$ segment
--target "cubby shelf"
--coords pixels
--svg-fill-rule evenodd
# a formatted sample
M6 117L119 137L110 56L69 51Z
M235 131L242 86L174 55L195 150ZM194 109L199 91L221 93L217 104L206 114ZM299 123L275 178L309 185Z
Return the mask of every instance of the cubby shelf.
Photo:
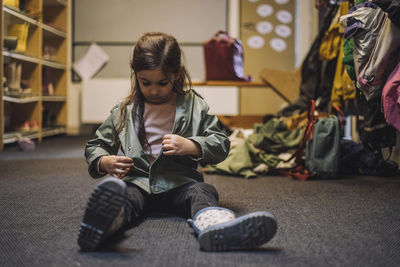
M68 85L70 64L68 53L70 14L70 0L24 0L24 10L2 4L0 13L2 24L0 28L0 45L2 53L0 59L0 77L8 78L7 83L0 82L0 150L7 144L16 142L22 137L36 139L40 142L42 138L65 133L67 125ZM26 24L28 28L28 34L26 40L26 49L22 52L4 48L4 36L10 36L8 27L12 24ZM21 70L20 78L15 68L10 68L10 64L17 66ZM13 88L6 88L13 78Z
M66 65L61 63L47 60L42 60L42 62L41 62L43 66L50 67L56 69L64 70L66 69Z
M10 15L20 19L23 21L27 22L33 25L39 25L40 22L33 18L23 13L22 12L11 7L5 6L4 4L3 9L4 13L10 14Z
M50 96L42 96L42 101L45 102L64 102L66 101L66 97L64 96L56 96L52 95Z
M39 132L33 132L35 131L29 132L16 131L14 132L9 132L4 134L3 144L8 144L16 142L22 137L24 137L34 139L39 138Z
M6 51L3 51L2 53L4 57L8 57L12 59L28 62L35 63L39 63L40 61L40 59L27 55L19 53Z
M38 97L40 96L34 96L24 97L18 98L20 97L3 96L3 100L7 102L14 103L22 104L27 103L38 102L40 98Z
M67 38L67 33L50 26L49 26L45 24L41 24L42 29L43 27L44 33L43 32L44 36L46 33L50 33L58 36L62 38Z

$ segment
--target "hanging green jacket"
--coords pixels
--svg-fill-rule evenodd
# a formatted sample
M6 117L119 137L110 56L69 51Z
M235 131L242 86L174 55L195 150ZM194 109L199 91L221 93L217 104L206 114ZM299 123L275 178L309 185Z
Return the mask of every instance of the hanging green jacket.
M139 186L149 193L155 194L165 192L189 182L198 181L204 181L202 173L197 170L198 162L203 165L219 163L225 159L229 153L230 143L229 138L218 128L218 120L215 116L208 114L209 107L203 99L193 90L189 90L183 95L177 93L175 123L174 121L173 133L192 140L198 143L202 151L202 158L196 158L189 156L166 156L161 152L154 162L151 164L140 143L135 126L135 121L132 110L134 105L128 105L126 112L127 116L125 126L118 137L120 146L114 141L114 136L119 118L120 114L120 105L115 106L111 111L111 114L97 130L95 138L87 142L85 154L88 165L89 174L94 178L99 178L105 176L100 174L96 170L96 165L99 158L106 155L116 155L120 147L125 156L132 158L134 165L124 178L124 181L133 183Z

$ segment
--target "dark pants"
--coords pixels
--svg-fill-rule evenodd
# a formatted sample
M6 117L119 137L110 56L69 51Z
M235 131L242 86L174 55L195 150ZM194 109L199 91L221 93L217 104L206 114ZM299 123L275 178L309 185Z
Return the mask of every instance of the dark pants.
M127 224L131 226L137 222L142 217L145 212L152 211L166 212L176 214L187 218L191 218L200 210L207 207L218 206L218 193L212 185L204 183L198 182L196 183L190 183L161 194L149 194L138 186L128 183L127 194L125 205L125 211Z

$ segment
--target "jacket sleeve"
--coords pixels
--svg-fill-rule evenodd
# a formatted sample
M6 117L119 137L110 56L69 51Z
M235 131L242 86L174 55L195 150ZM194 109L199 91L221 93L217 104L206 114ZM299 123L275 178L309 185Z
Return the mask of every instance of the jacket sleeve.
M95 137L87 142L85 149L85 154L86 160L88 164L88 171L91 177L96 178L100 178L104 176L104 175L98 173L96 169L96 165L98 160L101 156L112 155L116 155L118 151L118 144L116 144L114 139L115 133L115 126L113 120L113 112L118 112L118 108L114 108L110 115L96 131Z
M202 98L201 100L194 105L201 105L201 118L200 125L198 128L197 133L195 132L193 137L189 137L189 139L194 141L199 144L202 152L202 157L198 159L202 165L212 164L216 164L224 160L228 155L230 148L230 141L228 137L223 133L219 126L219 122L216 116L208 114L209 107Z

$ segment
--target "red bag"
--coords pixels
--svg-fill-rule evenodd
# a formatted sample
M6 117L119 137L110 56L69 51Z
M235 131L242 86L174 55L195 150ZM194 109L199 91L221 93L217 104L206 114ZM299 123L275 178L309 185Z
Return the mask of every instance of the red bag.
M251 81L251 76L244 77L243 50L240 39L230 37L226 31L218 31L212 38L203 44L205 57L206 73L206 80L218 80L241 81Z

